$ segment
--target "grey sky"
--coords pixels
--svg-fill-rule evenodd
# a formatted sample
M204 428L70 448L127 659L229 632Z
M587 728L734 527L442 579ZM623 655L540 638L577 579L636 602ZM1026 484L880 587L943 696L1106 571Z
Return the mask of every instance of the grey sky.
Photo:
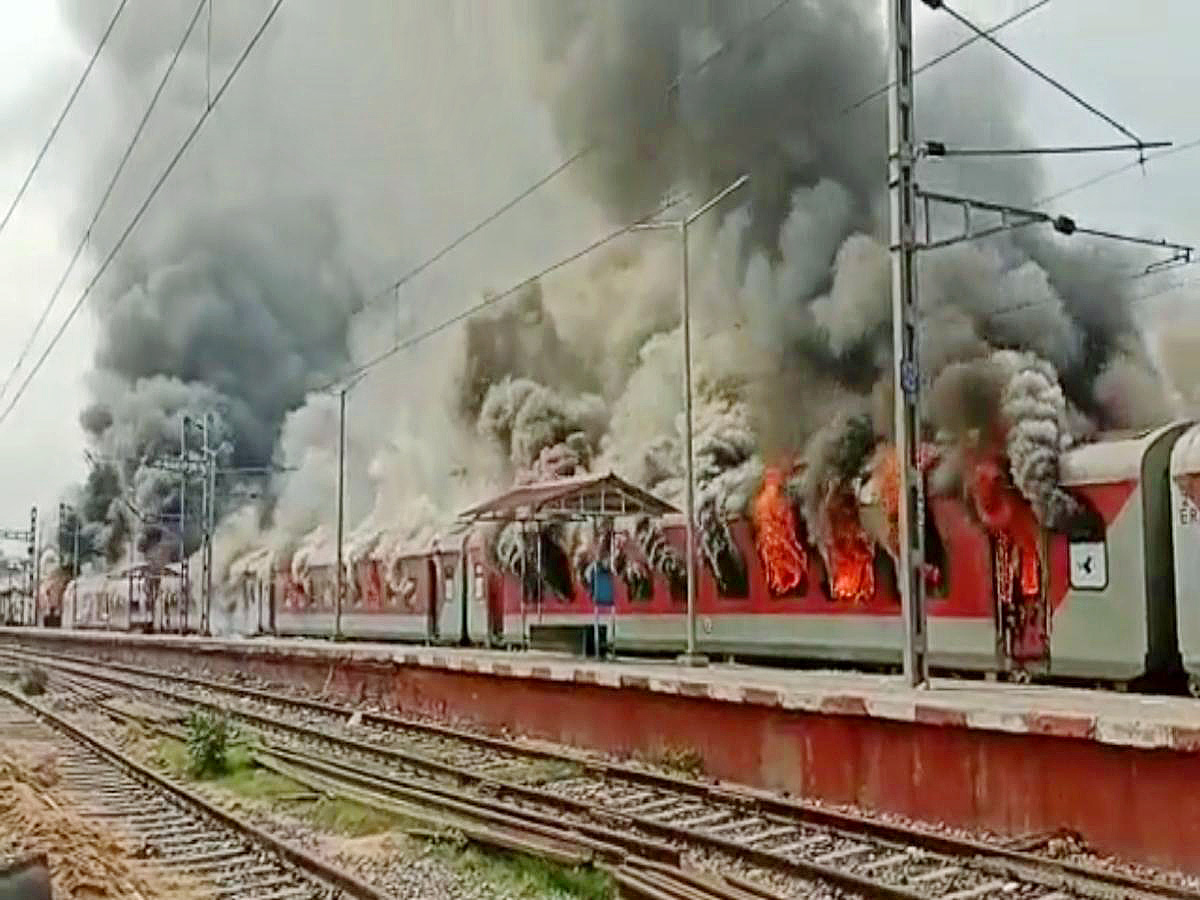
M1200 64L1195 59L1194 36L1200 32L1200 4L1190 0L1141 0L1137 5L1109 0L1057 0L1004 33L1004 41L1147 139L1171 139L1182 143L1200 138L1200 120L1192 110L1200 89ZM0 241L0 379L7 373L79 234L78 171L103 172L111 163L88 158L87 127L102 116L111 99L100 81L84 92L56 147ZM0 427L0 526L22 525L34 501L49 512L64 486L84 475L82 432L77 422L96 331L89 311L77 319L11 418ZM0 0L0 208L7 205L91 49L76 45L55 4L36 0ZM1199 244L1200 149L1149 164L1062 199L1053 207L1087 224ZM1040 144L1110 142L1120 135L1023 73L1013 80L1022 87L1025 122ZM528 132L519 141L486 143L486 131L476 136L480 153L509 180L510 190L523 186L557 154L544 122L512 123ZM424 130L406 162L409 166L446 165L439 151L437 111L415 107L405 110L377 109L371 114L415 120ZM1200 265L1142 282L1147 293L1176 282L1198 281L1156 297L1148 307L1176 322L1186 301L1200 296ZM1051 194L1128 160L1113 156L1047 160L1047 192ZM392 183L375 182L353 169L345 172L343 191L365 205L374 193L407 199L399 172ZM532 247L517 247L502 270L480 274L483 281L504 285L547 260ZM1028 4L1028 0L959 0L959 6L981 24L993 22ZM337 48L338 35L295 35L287 42L263 52L295 55L320 44L325 52L355 53L355 47ZM364 267L364 283L389 268L385 250L359 245L350 252ZM417 221L443 199L414 189L400 220ZM286 76L300 60L283 58L255 77L277 78L276 92L298 89ZM222 151L221 121L214 117L212 130L193 152L212 157ZM63 297L50 330L73 301L94 260L84 265ZM337 122L327 123L334 138L320 133L322 122L310 121L301 126L337 153ZM468 224L474 215L449 203L444 232ZM426 59L430 80L439 80L438 67L460 64L449 58ZM280 16L287 20L292 11L320 0L289 0ZM467 254L462 264L486 267L490 256ZM139 7L157 0L130 0L129 20L136 21ZM480 173L463 170L464 187L475 185ZM112 3L87 0L98 8L106 18ZM505 117L496 113L488 127L504 128ZM502 226L491 232L491 241L507 239ZM307 83L303 90L334 90L328 85ZM932 51L918 39L918 60ZM920 5L918 22L936 15ZM460 96L461 104L479 103L477 96ZM353 87L369 93L370 78ZM164 45L176 39L171 31L160 36ZM482 0L457 4L467 10Z

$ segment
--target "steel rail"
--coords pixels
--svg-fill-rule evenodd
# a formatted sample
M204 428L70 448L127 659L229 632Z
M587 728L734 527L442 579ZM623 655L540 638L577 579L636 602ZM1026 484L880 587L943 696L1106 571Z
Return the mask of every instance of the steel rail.
M784 818L954 857L965 864L988 872L1098 896L1115 888L1169 900L1200 900L1200 892L1179 885L1079 863L1048 858L1027 851L939 833L812 805L757 789L725 784L713 784L515 743L439 725L368 712L308 698L297 698L224 682L104 660L103 667L144 677L168 680L275 705L289 705L344 719L354 714L381 728L414 730L466 742L513 755L569 762L596 776L626 780L711 801L744 806ZM325 733L250 712L240 713L270 726L339 743L348 748L448 775L496 792L559 805L624 821L665 837L679 833L674 826L605 809L564 796L468 771L429 757ZM23 647L18 651L54 661L85 666L84 676L138 689L155 691L181 702L201 702L174 692L96 673L97 661L66 654L31 651ZM696 839L715 849L742 854L749 848L696 831ZM810 870L809 877L828 878L827 872ZM861 881L853 889L866 890Z
M343 749L451 776L497 797L512 797L583 817L595 817L615 822L616 828L577 821L563 822L560 818L480 797L466 797L455 791L432 784L411 785L385 772L364 773L360 765L351 765L283 747L266 746L266 755L361 789L386 792L412 804L434 806L451 813L481 818L494 827L521 827L545 839L561 832L564 826L579 831L583 848L603 853L614 845L647 859L677 863L680 855L670 844L628 834L629 826L668 841L684 842L749 860L763 867L815 881L836 885L862 896L887 900L922 900L927 895L864 877L842 869L805 860L792 860L705 832L604 808L545 790L502 780L413 753L355 740L246 710L229 709L221 704L99 673L93 667L84 671L70 669L73 675L131 689L153 692L176 702L222 711L262 727L288 732L313 742L328 742ZM280 771L294 778L294 772Z
M248 821L213 804L199 795L184 788L131 758L120 750L80 728L56 712L4 685L0 685L0 696L25 709L76 741L108 760L138 781L156 790L169 795L252 841L273 855L279 857L322 882L360 900L392 900L392 895L380 891L344 871L317 858L301 848L275 837Z

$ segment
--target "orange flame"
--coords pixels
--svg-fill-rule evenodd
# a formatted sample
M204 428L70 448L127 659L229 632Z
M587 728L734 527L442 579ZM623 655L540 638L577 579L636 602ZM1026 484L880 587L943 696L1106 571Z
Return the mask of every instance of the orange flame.
M874 544L860 523L856 499L848 491L838 491L827 503L826 512L831 537L827 549L827 560L831 570L828 574L832 599L839 602L864 603L874 595L875 588L874 569Z
M994 459L984 459L972 467L970 488L976 510L985 527L993 535L996 590L1001 602L1012 602L1014 582L1018 588L1017 599L1034 599L1040 595L1041 579L1038 549L1038 529L1031 507L1005 480L1002 464Z
M778 469L769 468L764 472L763 486L753 505L753 518L757 535L757 547L770 590L778 596L796 591L805 582L808 567L807 556L797 540L796 520L791 505L783 490L783 475Z
M881 539L894 562L898 565L900 549L899 528L900 504L900 468L898 454L894 444L882 444L875 454L871 477L878 487L879 505L883 513L886 530L883 535L876 535L877 539ZM936 451L932 446L923 444L918 451L918 467L922 473L927 472L937 460ZM924 566L924 578L931 587L941 583L941 573L936 566L926 562Z

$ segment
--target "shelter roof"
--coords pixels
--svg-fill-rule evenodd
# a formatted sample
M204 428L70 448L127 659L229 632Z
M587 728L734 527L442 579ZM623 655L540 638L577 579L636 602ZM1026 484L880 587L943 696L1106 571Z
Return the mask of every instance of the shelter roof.
M679 512L676 508L646 491L610 473L592 474L523 485L513 488L467 510L460 515L460 520L479 521L565 520L647 515L660 516Z

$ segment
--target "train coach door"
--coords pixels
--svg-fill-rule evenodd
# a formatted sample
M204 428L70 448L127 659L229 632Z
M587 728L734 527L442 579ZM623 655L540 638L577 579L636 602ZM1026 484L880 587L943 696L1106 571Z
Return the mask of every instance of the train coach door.
M426 569L427 591L425 634L428 641L436 641L438 637L438 622L442 598L442 584L440 567L436 557L431 557L424 560Z
M1046 586L1047 580L1042 541L1032 536L1008 533L993 536L993 582L998 660L1001 669L1019 672L1042 672L1048 670L1050 661L1049 616Z

